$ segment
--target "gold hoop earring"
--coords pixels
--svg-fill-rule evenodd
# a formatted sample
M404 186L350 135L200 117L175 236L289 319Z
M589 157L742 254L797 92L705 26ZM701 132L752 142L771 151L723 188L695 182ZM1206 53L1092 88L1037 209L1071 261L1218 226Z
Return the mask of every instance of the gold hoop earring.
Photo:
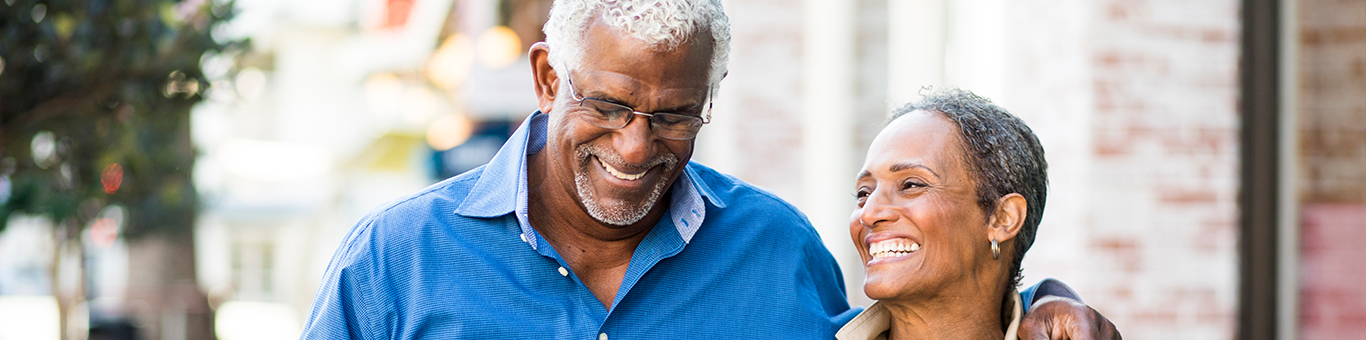
M997 240L993 238L991 241L991 249L993 253L993 259L999 259L1000 251L999 245Z

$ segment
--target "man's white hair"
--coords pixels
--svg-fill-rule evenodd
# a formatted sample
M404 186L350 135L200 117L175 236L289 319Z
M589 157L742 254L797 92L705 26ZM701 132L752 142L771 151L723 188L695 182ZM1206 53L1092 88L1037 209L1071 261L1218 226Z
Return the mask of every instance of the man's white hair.
M710 33L713 40L713 53L710 65L709 86L713 93L726 72L730 38L730 31L728 19L719 0L556 0L552 6L548 20L543 29L550 49L548 57L552 67L564 72L577 68L583 60L587 30L597 14L608 26L627 35L663 50L671 50L689 41L695 34L704 29Z

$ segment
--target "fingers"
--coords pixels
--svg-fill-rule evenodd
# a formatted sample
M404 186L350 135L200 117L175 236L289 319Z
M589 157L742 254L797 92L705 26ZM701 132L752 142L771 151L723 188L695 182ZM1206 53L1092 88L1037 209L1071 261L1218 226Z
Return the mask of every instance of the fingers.
M1029 313L1022 320L1018 335L1022 340L1046 340L1056 338L1052 335L1053 330L1047 318L1038 313Z
M1020 337L1025 340L1038 340L1051 339L1102 340L1123 339L1114 324L1092 308L1076 300L1052 296L1047 296L1038 301L1022 321L1020 329Z
M1102 315L1093 309L1088 307L1094 314L1097 321L1096 328L1098 331L1097 339L1106 339L1121 340L1122 337L1115 325Z
M1056 307L1057 303L1051 303L1056 297L1049 296L1039 300L1039 302L1023 317L1019 331L1020 338L1024 340L1034 340L1065 339L1067 332L1061 328L1056 326L1058 323L1056 319L1059 316Z

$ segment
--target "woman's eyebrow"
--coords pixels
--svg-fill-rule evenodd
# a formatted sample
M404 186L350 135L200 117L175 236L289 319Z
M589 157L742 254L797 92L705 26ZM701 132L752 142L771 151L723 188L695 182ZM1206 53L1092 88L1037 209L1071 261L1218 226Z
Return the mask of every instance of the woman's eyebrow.
M890 166L888 172L897 172L915 168L919 168L929 172L937 179L940 179L939 174L929 167L919 163L907 161L908 162L902 162L896 163ZM868 170L862 170L855 179L860 180L867 178L872 177L872 173Z
M907 170L915 168L923 169L931 173L936 179L940 178L939 174L929 167L919 163L907 161L908 162L901 162L893 164L889 168L889 172L898 172Z

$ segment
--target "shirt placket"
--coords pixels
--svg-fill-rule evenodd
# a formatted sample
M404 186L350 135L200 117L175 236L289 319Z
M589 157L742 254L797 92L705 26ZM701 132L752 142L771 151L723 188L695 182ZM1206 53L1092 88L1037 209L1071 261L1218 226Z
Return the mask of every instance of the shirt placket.
M662 260L678 254L686 244L679 235L673 223L668 219L661 219L636 249L630 263L621 285L603 323L598 328L598 339L610 338L613 332L620 323L614 321L620 318L618 308L628 297L631 291L643 277L647 273ZM668 211L665 216L669 216Z

